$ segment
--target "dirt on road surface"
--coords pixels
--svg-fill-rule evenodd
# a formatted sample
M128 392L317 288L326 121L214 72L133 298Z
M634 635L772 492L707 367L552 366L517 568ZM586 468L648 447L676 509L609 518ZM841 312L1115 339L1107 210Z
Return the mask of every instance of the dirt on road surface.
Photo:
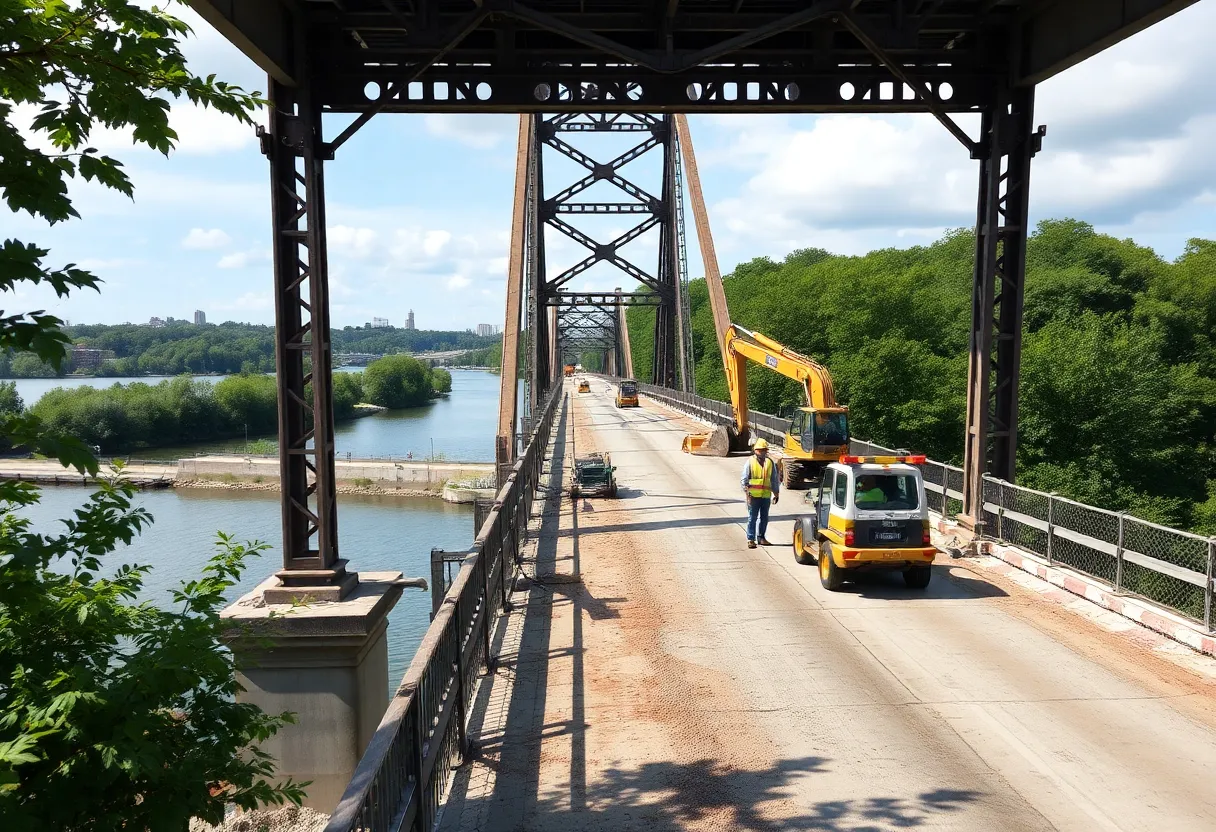
M738 479L743 460L681 455L680 436L695 424L647 401L638 410L615 409L607 385L596 380L591 394L575 395L560 422L553 462L559 471L592 449L611 453L621 498L572 501L553 484L539 536L524 568L530 579L514 595L516 610L500 624L495 645L500 664L478 689L470 734L478 750L456 775L440 828L448 830L1212 830L1216 824L1216 662L1176 664L976 566L939 562L928 590L908 590L899 575L876 576L832 594L820 587L816 568L796 565L788 540L803 494L788 492L774 509L768 549L746 550Z

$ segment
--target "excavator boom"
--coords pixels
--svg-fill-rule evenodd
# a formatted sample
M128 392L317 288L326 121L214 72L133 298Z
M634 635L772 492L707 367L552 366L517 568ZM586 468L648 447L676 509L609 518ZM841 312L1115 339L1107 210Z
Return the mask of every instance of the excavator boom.
M749 442L747 365L750 360L797 382L803 387L806 406L799 409L786 433L782 449L786 461L787 483L792 485L814 477L825 462L833 461L848 448L847 408L837 405L831 376L826 367L762 334L731 323L726 330L724 341L726 374L735 423L732 431L721 428L708 434L686 436L683 449L693 454L723 456L734 450L746 449Z

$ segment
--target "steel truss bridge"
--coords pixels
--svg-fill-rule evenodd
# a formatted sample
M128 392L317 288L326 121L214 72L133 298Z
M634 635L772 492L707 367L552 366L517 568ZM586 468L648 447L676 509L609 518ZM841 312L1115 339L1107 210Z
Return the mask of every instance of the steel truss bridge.
M964 515L981 518L983 474L1013 481L1018 421L1018 387L1030 165L1045 132L1034 124L1034 85L1194 2L1179 0L665 0L190 0L196 10L269 74L272 113L261 140L271 173L284 558L279 576L285 586L342 593L356 580L338 553L324 173L349 138L378 113L511 112L521 116L505 322L504 367L523 367L529 395L517 404L513 372L504 372L497 452L500 464L513 462L519 436L568 356L596 350L610 368L627 373L630 363L621 310L630 303L656 306L652 382L678 389L691 384L686 308L682 165L692 161L673 114L792 112L929 113L955 137L978 168L976 235L964 465ZM584 258L560 272L546 259L546 229L583 247ZM579 275L595 266L617 270L623 290L586 292L571 287ZM661 158L658 186L641 187L624 167L648 154ZM591 137L615 133L637 141L631 149L606 159L593 155ZM623 247L650 234L659 240L653 268L623 255ZM606 215L624 222L626 230L609 240L594 236L582 223ZM582 168L581 178L561 185L544 170L559 157ZM705 216L695 217L707 268L717 268ZM324 113L351 114L350 124L331 137L321 129ZM959 113L980 114L980 134L969 136L954 120ZM592 186L616 188L614 198L591 197Z

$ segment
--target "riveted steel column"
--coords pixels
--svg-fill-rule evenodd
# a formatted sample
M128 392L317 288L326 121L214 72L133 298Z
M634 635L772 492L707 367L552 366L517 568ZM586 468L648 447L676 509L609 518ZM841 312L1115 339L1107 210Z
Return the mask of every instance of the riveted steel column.
M270 130L261 137L271 170L279 441L283 538L283 570L277 573L285 588L308 588L313 597L337 600L358 580L339 557L334 467L334 433L323 167L324 150L319 109L310 105L307 95L272 81Z
M520 319L526 269L530 167L534 162L531 152L533 146L535 116L521 115L519 120L513 213L506 290L506 308L503 332L503 349L500 382L499 416L496 440L496 459L497 483L501 488L516 456L515 436L518 412L518 379Z
M980 168L968 375L967 418L964 453L963 522L979 527L983 522L982 499L983 478L986 473L1013 482L1015 471L1018 398L1030 163L1044 131L1032 132L1033 88L999 89L992 106L984 110L979 143Z

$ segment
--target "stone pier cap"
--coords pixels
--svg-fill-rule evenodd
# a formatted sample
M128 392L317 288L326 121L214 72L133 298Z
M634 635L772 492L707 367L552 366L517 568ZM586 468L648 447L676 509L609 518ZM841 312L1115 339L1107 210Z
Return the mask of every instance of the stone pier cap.
M407 584L400 571L367 571L358 573L358 582L341 601L322 601L308 600L298 603L266 603L267 589L273 599L283 585L278 577L271 576L223 610L220 617L237 626L225 636L239 639L248 629L259 638L333 638L366 639L383 626L388 613L396 604Z

